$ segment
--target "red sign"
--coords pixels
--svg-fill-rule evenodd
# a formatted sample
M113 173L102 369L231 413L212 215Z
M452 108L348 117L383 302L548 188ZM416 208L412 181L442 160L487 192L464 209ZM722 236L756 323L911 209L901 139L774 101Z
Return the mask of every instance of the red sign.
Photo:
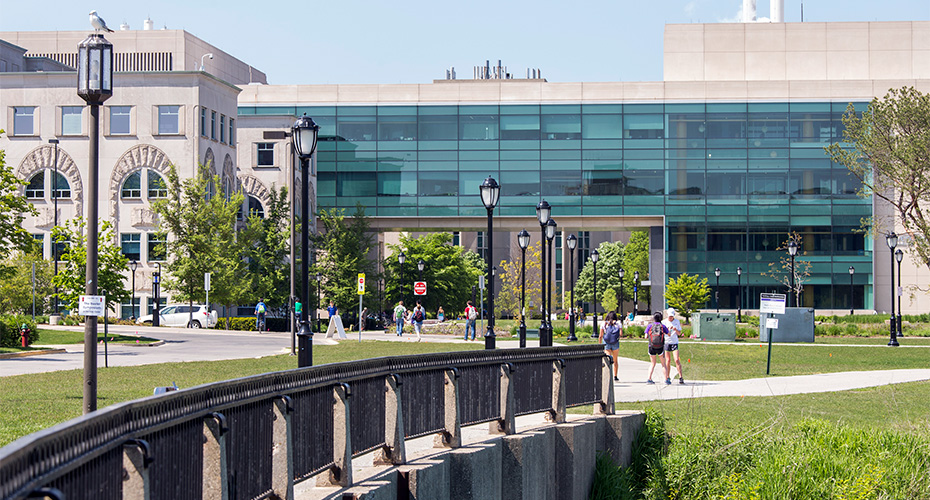
M419 296L426 295L427 283L422 281L414 282L414 294Z

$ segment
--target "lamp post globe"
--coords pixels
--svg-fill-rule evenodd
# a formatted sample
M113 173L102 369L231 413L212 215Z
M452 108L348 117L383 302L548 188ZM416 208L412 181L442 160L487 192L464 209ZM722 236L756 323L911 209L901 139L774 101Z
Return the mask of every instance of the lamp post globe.
M852 265L848 269L850 280L850 292L849 297L850 311L850 315L854 315L854 280L853 278L855 273L855 269Z
M498 202L500 193L500 186L494 178L489 175L479 187L481 199L487 211L487 251L486 256L487 260L488 312L488 316L487 331L485 335L485 349L494 349L496 346L496 339L494 331L495 322L494 315L494 291L493 258L493 212L495 207Z
M569 335L568 340L573 341L577 340L575 329L574 276L574 252L577 246L577 238L574 234L570 234L566 239L566 243L568 247L570 260L568 269L569 271L570 282L569 323Z
M716 278L715 291L715 300L716 310L719 314L719 279L721 272L718 266L714 272Z
M423 276L422 274L425 267L425 262L421 259L419 259L417 263L417 267L419 275L419 281L423 282Z
M894 251L898 241L898 237L894 231L892 231L886 235L886 243L891 251L891 277L891 307L890 330L890 340L888 344L890 346L899 346L897 339L896 319L895 315L894 298L895 294L894 271L895 258Z
M519 348L526 348L526 334L525 311L525 253L530 241L530 235L524 228L517 236L518 244L521 250L521 301L520 316L519 339Z
M301 281L301 300L305 303L309 303L310 289L309 281L310 275L310 256L308 243L310 231L309 221L310 217L309 197L310 185L309 177L310 163L317 144L319 127L308 115L304 114L297 119L292 127L292 143L295 151L298 155L301 169L301 241L301 260L302 264ZM307 316L303 313L297 334L298 346L298 367L305 367L312 366L312 345L313 333Z
M552 346L551 332L547 330L547 323L545 313L547 309L546 300L546 262L547 258L546 245L546 226L551 214L551 205L545 200L541 200L537 205L536 210L537 218L540 225L541 235L541 257L540 261L541 281L541 301L540 310L542 314L539 333L540 337L540 347Z

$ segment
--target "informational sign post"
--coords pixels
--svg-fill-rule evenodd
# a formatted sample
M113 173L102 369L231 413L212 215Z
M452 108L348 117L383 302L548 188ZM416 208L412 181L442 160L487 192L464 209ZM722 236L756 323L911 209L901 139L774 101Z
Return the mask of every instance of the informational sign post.
M761 293L760 296L760 316L767 314L785 314L786 294ZM778 329L778 320L775 318L765 318L764 327L768 332L768 349L766 375L770 374L771 355L772 347L773 330Z
M95 317L104 316L105 305L105 296L97 295L79 295L79 304L78 313L83 316L93 316Z

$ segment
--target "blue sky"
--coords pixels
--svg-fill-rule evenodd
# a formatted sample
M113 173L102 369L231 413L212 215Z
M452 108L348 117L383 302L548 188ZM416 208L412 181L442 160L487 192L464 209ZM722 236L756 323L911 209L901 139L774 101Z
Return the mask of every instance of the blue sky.
M168 0L154 3L99 0L90 3L56 0L41 1L0 0L0 31L89 30L88 12L96 9L113 30L126 21L132 29L142 29L142 21L149 16L157 28L184 29L265 72L272 84L369 83L427 83L444 77L446 69L454 65L459 78L472 78L472 67L500 59L515 76L525 76L526 68L539 68L546 79L559 82L634 81L657 81L662 79L662 48L664 24L737 21L742 0L580 0L576 2L481 0L451 2L419 0L384 1L370 0L316 0L264 2L229 0L218 2ZM805 0L804 22L867 21L930 21L930 0ZM800 22L801 0L784 0L786 22ZM768 17L769 0L757 0L757 15Z

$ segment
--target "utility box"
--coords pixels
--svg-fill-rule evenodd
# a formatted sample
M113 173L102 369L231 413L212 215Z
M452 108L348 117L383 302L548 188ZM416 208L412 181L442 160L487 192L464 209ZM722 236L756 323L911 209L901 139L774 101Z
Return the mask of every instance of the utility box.
M760 341L768 343L770 331L772 334L772 342L792 343L805 342L811 343L815 341L814 330L814 309L802 307L785 308L785 314L776 314L764 313L760 315ZM774 318L778 320L778 328L773 330L764 328L767 318Z
M721 313L701 312L699 313L694 313L691 318L692 328L692 334L701 340L722 341L735 341L736 335L736 322L733 313Z

